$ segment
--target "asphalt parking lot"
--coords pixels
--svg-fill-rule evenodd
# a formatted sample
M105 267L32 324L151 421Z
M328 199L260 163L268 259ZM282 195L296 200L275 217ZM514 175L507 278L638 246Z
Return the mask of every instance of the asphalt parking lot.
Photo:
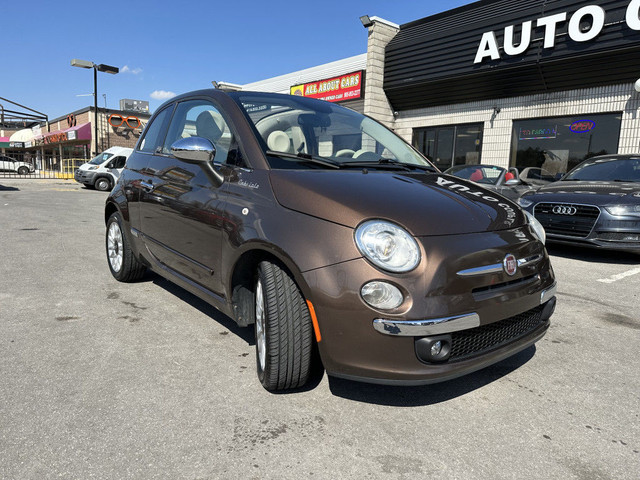
M107 194L84 188L72 181L0 179L0 479L183 479L418 478L459 479L640 479L640 309L640 255L609 253L563 247L549 247L559 284L558 305L548 334L535 347L475 374L445 383L421 387L384 387L323 377L313 388L290 394L270 394L262 388L255 375L253 335L190 294L151 273L136 284L120 284L111 277L105 259L102 208Z

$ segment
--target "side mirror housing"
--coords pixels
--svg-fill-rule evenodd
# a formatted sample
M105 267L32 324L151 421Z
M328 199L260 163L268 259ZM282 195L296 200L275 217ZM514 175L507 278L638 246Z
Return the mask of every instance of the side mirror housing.
M521 184L521 181L518 179L509 179L511 180L507 180L505 183L506 186L516 186Z
M210 140L200 137L190 137L177 140L171 146L171 151L174 157L187 163L198 165L202 168L207 177L214 186L218 187L223 184L224 178L212 167L212 161L215 156L216 148Z

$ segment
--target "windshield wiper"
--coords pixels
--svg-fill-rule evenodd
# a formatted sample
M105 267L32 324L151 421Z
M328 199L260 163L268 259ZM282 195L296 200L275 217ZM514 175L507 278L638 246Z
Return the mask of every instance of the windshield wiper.
M407 171L418 170L437 172L433 167L426 165L419 165L400 162L394 159L382 158L376 161L365 161L345 162L341 164L341 168L382 168L401 169Z
M295 154L286 152L280 152L271 150L267 150L266 153L269 155L277 156L285 158L290 158L295 160L299 160L320 165L330 168L337 169L341 168L340 164L329 159L322 157L315 156L308 154L300 152Z

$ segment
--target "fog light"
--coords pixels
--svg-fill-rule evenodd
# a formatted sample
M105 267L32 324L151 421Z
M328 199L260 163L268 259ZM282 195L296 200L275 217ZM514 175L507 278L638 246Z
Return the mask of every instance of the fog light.
M415 343L416 354L421 361L428 363L436 363L448 361L451 352L452 340L451 335L441 335L439 336L418 338Z
M400 290L395 286L386 282L377 281L373 281L364 285L361 289L361 295L365 302L374 308L384 310L391 310L399 307L403 303L404 298Z

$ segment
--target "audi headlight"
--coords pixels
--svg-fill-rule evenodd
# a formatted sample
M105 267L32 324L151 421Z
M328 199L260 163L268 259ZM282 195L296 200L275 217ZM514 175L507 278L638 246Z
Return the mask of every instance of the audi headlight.
M524 212L528 220L529 225L531 226L534 233L537 238L545 245L546 239L546 233L542 225L532 214L525 210Z
M419 264L421 256L418 244L412 236L402 228L390 222L379 220L370 220L359 225L355 232L355 242L361 254L381 269L396 273L401 273L411 271Z
M618 216L631 215L637 216L640 215L640 205L613 205L604 207L610 214Z
M533 203L533 201L529 200L524 197L520 197L518 200L518 204L523 208L526 208L532 205Z

